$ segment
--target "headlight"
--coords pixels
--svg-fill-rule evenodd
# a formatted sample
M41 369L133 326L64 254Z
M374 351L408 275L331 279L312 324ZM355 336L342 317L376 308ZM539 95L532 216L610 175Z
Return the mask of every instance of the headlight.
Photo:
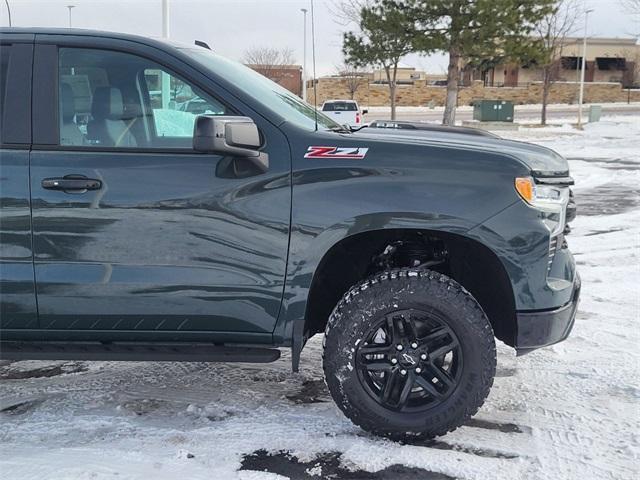
M566 211L566 207L569 201L570 192L568 187L564 186L544 185L536 184L533 178L529 177L519 177L515 179L515 187L517 192L528 204L540 211L543 221L549 230L552 236L557 235L563 231L565 222Z

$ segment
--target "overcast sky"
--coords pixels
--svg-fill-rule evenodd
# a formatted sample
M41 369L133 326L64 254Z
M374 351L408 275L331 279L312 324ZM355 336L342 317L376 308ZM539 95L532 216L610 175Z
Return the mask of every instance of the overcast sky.
M205 41L217 52L239 61L246 49L255 46L289 47L293 49L296 62L302 63L303 14L299 9L310 6L307 0L170 0L170 37L190 44L196 39ZM68 27L68 12L66 5L76 5L72 12L73 27L125 32L149 36L161 36L161 0L9 0L14 26L35 26ZM316 22L316 47L317 69L319 75L334 73L336 64L340 63L342 34L346 27L335 21L332 11L333 0L315 0ZM584 0L594 10L589 19L589 36L624 37L640 30L640 19L623 12L618 0ZM447 64L442 56L428 57L410 56L405 63L433 73L443 73ZM0 25L8 25L8 20L4 0L0 0ZM309 52L309 69L311 63Z

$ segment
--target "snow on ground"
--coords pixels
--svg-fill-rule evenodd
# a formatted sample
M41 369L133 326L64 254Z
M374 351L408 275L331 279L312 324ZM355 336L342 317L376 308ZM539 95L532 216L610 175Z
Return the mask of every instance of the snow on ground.
M640 106L640 102L608 102L604 104L600 103L593 104L587 103L583 103L584 112L588 112L590 105L597 105L618 110L629 110L636 111ZM436 106L432 107L426 106L396 106L397 113L417 113L444 112L444 106ZM547 104L548 111L558 111L577 110L579 105L561 104ZM520 112L537 111L541 110L542 104L525 104L523 105L514 105L516 112ZM365 108L371 113L388 113L391 109L387 106L367 106L363 104L359 107ZM474 107L469 105L459 105L456 110L458 112L468 112L473 111Z
M568 341L516 359L512 350L500 344L496 382L486 404L469 424L435 441L404 445L368 435L351 424L332 403L322 380L320 364L321 340L314 337L303 353L301 374L290 374L290 356L268 365L187 363L50 362L17 362L0 366L0 477L13 480L44 479L216 479L271 480L286 478L315 478L410 479L631 479L640 476L640 179L640 117L610 117L579 132L567 126L525 129L500 135L543 144L570 158L579 213L568 241L576 257L583 282L582 302L574 330Z

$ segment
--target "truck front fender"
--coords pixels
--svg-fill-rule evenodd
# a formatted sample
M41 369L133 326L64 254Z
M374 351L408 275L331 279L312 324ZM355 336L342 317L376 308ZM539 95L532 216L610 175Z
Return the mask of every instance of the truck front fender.
M304 345L309 328L306 324L308 317L309 294L313 286L316 291L318 283L317 272L325 269L321 266L327 257L332 257L337 250L352 249L346 252L341 251L342 258L350 258L354 261L369 261L371 257L368 252L363 258L362 249L378 248L366 243L382 236L399 232L420 232L432 235L472 240L465 234L476 225L468 219L458 218L446 215L424 214L413 212L383 212L367 214L343 220L314 235L302 229L293 229L292 232L285 292L279 318L274 334L274 343L292 346L294 370L297 368L300 352ZM345 271L363 265L345 265ZM327 291L332 291L331 285L327 285Z

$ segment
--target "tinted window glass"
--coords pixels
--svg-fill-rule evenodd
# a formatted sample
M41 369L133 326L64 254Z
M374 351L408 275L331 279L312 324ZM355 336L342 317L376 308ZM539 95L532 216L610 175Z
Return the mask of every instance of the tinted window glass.
M185 137L192 138L195 116L202 114L224 115L226 111L224 105L212 99L205 99L203 94L199 94L188 84L177 77L158 69L145 69L144 74L146 88L149 93L156 134L160 136L173 137ZM162 93L168 90L168 95Z
M147 59L126 53L103 50L68 48L60 50L59 65L59 84L60 144L78 146L136 148L191 148L195 117L200 114L226 115L230 113L224 104L212 98L174 73Z
M266 107L289 122L296 125L309 130L314 130L317 121L319 129L342 128L339 124L321 113L318 114L316 109L288 90L268 79L259 73L241 64L234 62L203 48L192 49L180 49L201 65L205 70L209 70L222 77L227 81L232 82L248 96L252 97Z
M352 102L326 102L323 107L323 111L357 111L356 103Z
M10 46L0 46L0 113L1 113L0 117L4 116L5 109L4 108L6 92L7 80L9 64L10 54ZM0 118L0 126L2 123L4 119Z

